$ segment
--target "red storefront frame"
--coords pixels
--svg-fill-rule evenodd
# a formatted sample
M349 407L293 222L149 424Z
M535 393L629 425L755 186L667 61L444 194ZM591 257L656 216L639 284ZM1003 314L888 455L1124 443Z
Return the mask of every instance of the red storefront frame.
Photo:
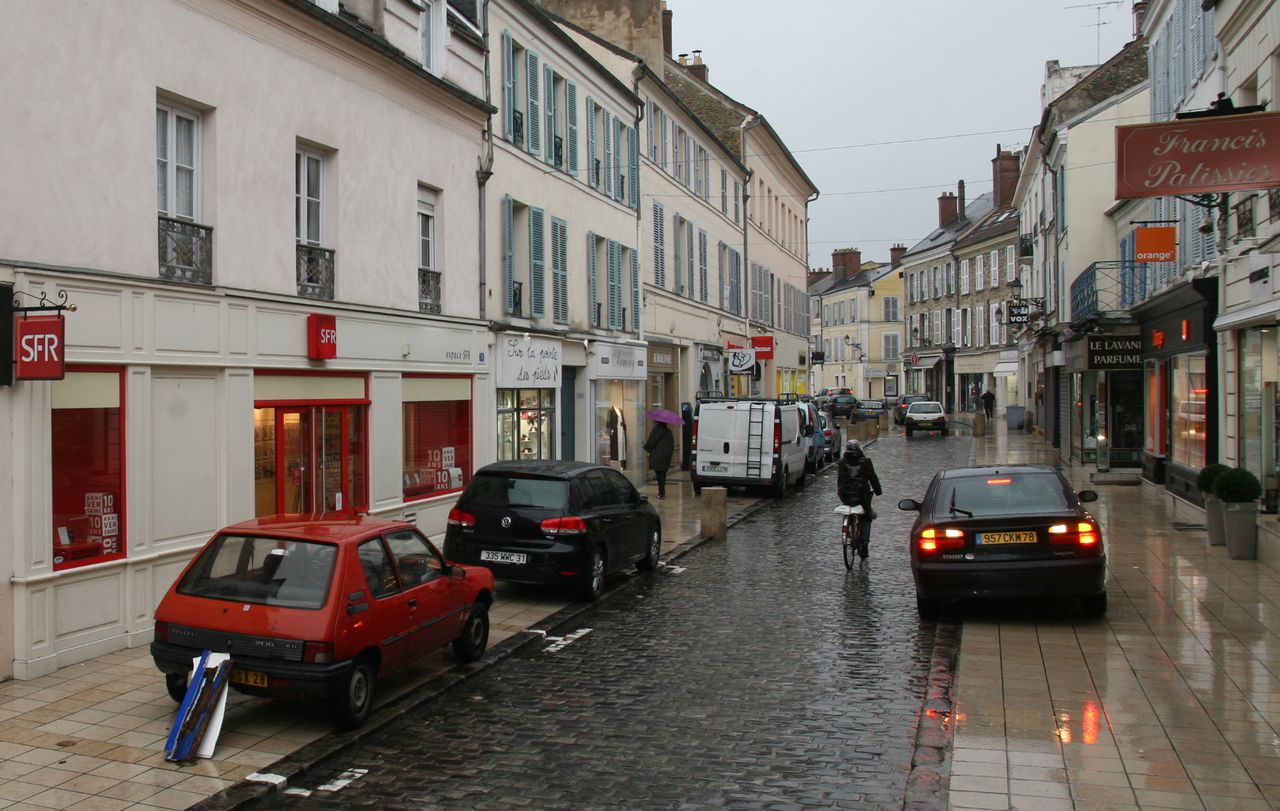
M473 427L471 404L474 393L473 377L466 375L405 374L405 380L463 380L468 382L468 400L405 401L402 406L403 462L403 497L405 501L417 501L461 492L470 480L474 468ZM428 471L447 471L448 468L458 468L462 475L461 481L442 488L440 480L427 481ZM451 448L455 451L454 465L437 464L427 451L433 449L440 450ZM445 432L427 422L433 415L442 425Z

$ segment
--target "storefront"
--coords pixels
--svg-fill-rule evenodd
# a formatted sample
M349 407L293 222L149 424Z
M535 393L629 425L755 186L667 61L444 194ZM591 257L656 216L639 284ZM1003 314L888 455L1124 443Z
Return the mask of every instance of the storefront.
M643 406L647 379L647 347L643 344L623 344L593 341L590 348L588 374L591 385L596 451L594 461L611 466L623 472L635 485L643 484L647 466L642 449L644 438Z
M708 393L712 392L723 394L725 390L724 378L725 374L724 363L724 353L720 347L703 344L695 344L698 381L696 392Z
M1225 394L1234 397L1236 447L1234 465L1250 470L1264 485L1263 512L1275 513L1277 509L1277 496L1280 489L1280 346L1276 321L1280 311L1280 302L1270 300L1269 287L1263 295L1253 296L1263 301L1218 316L1214 326L1234 349L1235 388Z
M669 410L680 415L682 403L680 399L682 388L680 384L679 364L681 348L672 344L651 343L648 347L647 361L648 367L647 395L643 411ZM675 440L675 451L672 459L681 460L681 430L673 429ZM651 421L646 420L642 427L646 438L653 425Z
M1203 466L1218 459L1218 399L1210 391L1216 389L1217 371L1216 336L1211 327L1217 308L1217 279L1201 279L1182 284L1132 309L1141 326L1143 361L1143 386L1145 397L1144 442L1142 453L1143 476L1149 481L1163 483L1168 491L1201 507L1203 502L1194 482Z
M944 387L940 380L942 355L937 354L922 354L918 353L912 356L910 369L908 373L908 394L923 394L931 399L939 400L938 392L943 391Z
M556 396L561 383L562 365L562 347L559 339L508 332L498 334L495 351L497 356L496 401L497 456L500 461L523 459L556 459L556 437L558 432Z

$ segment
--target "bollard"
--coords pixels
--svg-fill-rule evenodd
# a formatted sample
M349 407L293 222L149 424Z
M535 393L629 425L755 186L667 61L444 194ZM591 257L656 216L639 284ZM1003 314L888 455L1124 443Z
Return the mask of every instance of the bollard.
M699 514L701 534L709 539L724 541L727 537L727 489L723 487L703 487L699 500Z
M977 437L986 436L987 420L985 414L981 413L977 413L974 418L973 427L973 435Z

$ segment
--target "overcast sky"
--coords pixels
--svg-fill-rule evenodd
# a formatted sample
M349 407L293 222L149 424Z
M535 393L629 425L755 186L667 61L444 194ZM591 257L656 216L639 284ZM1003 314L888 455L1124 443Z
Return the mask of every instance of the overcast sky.
M910 247L937 227L937 196L964 178L969 200L991 190L991 161L998 145L1025 144L1040 114L1039 93L1046 61L1057 60L1064 66L1098 64L1099 51L1104 62L1132 38L1131 1L1086 5L1083 0L667 0L673 14L673 54L702 50L712 84L767 117L822 193L810 209L810 267L829 267L833 248L859 247L864 260L887 261L889 249L896 241Z

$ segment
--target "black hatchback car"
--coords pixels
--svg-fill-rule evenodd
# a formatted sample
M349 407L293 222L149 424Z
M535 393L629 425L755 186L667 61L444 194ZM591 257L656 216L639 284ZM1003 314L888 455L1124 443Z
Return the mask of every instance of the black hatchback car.
M950 469L935 474L922 501L900 500L899 509L920 512L911 530L910 554L919 614L927 619L937 615L942 601L979 597L1026 597L1045 596L1078 597L1085 614L1099 617L1107 612L1106 558L1100 525L1081 504L1098 498L1092 490L1073 492L1067 480L1054 468L1044 464Z
M449 560L488 567L498 579L537 584L572 584L584 599L595 600L602 594L606 576L634 564L640 571L650 571L658 565L661 542L661 521L656 510L621 473L610 467L582 462L556 461L511 461L491 464L479 469L449 515L444 547Z

